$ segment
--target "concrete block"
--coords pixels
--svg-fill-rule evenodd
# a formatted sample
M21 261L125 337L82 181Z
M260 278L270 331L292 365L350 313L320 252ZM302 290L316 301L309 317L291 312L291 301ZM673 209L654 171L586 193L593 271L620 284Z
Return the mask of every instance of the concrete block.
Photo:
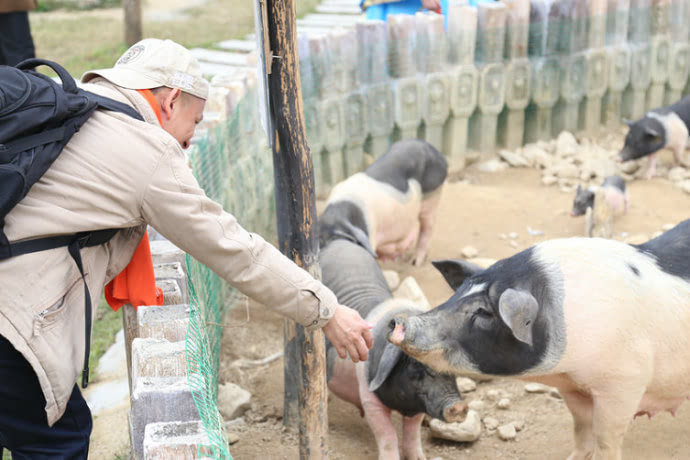
M631 53L630 86L625 91L623 95L623 117L630 119L637 119L644 115L646 108L646 96L647 90L651 82L651 46L648 44L637 44L630 45Z
M185 341L173 342L162 339L144 338L136 337L132 342L132 381L134 382L144 377L184 377L187 373L186 362Z
M530 19L528 49L528 56L536 58L555 56L559 51L559 43L561 34L562 20L560 13L560 2L553 2L549 0L531 0L530 7Z
M477 5L478 18L477 27L477 40L475 54L476 63L497 63L503 60L506 31L506 27L507 9L505 3L491 2L482 2Z
M378 20L366 20L355 23L356 28L358 48L359 80L362 84L377 84L385 82L388 78L387 68L386 64L388 55L387 48L387 37L386 22Z
M185 272L182 267L183 265L178 262L153 264L155 278L156 282L167 280L173 280L177 282L181 292L182 299L189 299L188 294L187 277Z
M606 48L608 59L608 90L605 94L602 103L602 122L608 127L613 127L619 125L622 118L623 92L628 85L630 80L631 56L630 48L625 45L619 45Z
M424 13L418 12L415 15L416 42L417 70L422 73L431 73L440 72L447 59L447 47L446 34L444 28L444 20L443 16L433 13L428 12Z
M690 68L690 44L686 43L672 43L669 73L669 78L667 83L665 96L664 105L668 105L679 100L688 79Z
M131 400L130 423L130 436L134 457L139 460L143 459L143 446L145 427L151 422L166 422L179 421L184 422L201 420L193 398L186 377L146 377L134 380Z
M345 176L347 177L362 170L364 166L363 150L363 146L369 131L369 125L367 115L367 111L366 98L362 92L358 91L352 93L346 97L344 106L345 114L345 150L344 154L345 168Z
M171 242L167 240L155 240L150 242L150 246L152 258L154 264L162 264L178 262L185 273L186 273L185 253Z
M558 59L554 57L542 58L532 59L532 102L528 107L526 112L525 129L525 138L526 142L535 142L539 140L546 140L552 137L552 128L553 124L552 115L552 110L558 99L560 94L560 65Z
M650 34L651 20L650 16L651 4L651 0L630 0L630 12L628 26L628 42L635 44L641 44L648 43L650 39Z
M464 168L468 144L469 118L477 106L479 73L473 65L464 65L455 68L450 74L450 116L445 127L443 151L448 158L451 171L456 171Z
M406 14L395 14L387 16L388 42L388 66L391 77L396 78L416 77L417 68L416 47L417 35L415 21L415 16Z
M179 284L176 280L172 280L161 280L156 282L156 286L162 290L164 296L164 300L163 305L170 305L181 304L186 302L190 299L185 299L182 294L182 291Z
M449 1L447 17L448 56L448 60L451 64L458 65L472 65L474 61L477 30L477 7L469 6L466 2L459 0Z
M394 116L395 124L401 132L401 139L411 139L417 137L417 130L422 120L424 94L422 84L418 78L416 76L409 78L405 78L395 79L392 84L394 99Z
M608 64L607 60L608 56L604 48L599 48L585 51L586 62L585 98L583 111L584 119L583 127L585 131L590 134L597 134L601 126L602 99L608 87Z
M449 86L449 74L438 72L440 73L427 74L424 83L424 93L423 116L425 124L425 140L440 150L443 143L443 127L448 117L450 111L448 94L450 93Z
M510 59L527 58L529 32L530 14L530 0L501 0L506 6L506 26L505 49L504 58Z
M564 130L574 133L578 131L579 113L579 105L585 93L586 65L585 53L576 53L561 59L561 98L556 106L553 131L554 136Z
M382 155L387 150L389 143L389 137L393 129L394 124L393 109L393 93L392 86L384 83L368 86L366 90L367 106L368 112L367 114L370 126L371 141L369 153L375 157Z
M532 68L529 59L525 58L509 60L506 66L506 95L505 99L506 107L501 113L498 130L499 138L499 143L509 149L514 149L523 145L524 135L525 110L529 102L530 94L531 72Z
M174 304L176 305L156 306L141 306L137 308L137 317L139 337L144 338L159 339L163 339L173 342L180 342L186 340L186 334L189 321L189 316L190 308L188 304Z
M606 42L607 14L607 0L589 0L589 23L588 32L587 47L592 48L600 48L605 46Z
M651 46L651 83L647 95L647 110L659 107L663 104L665 87L669 74L669 68L671 53L671 43L669 35L656 35L652 37ZM666 27L667 33L669 29Z
M628 31L628 27L630 12L630 0L607 0L606 46L623 44L627 41Z
M143 457L148 460L193 459L198 459L199 448L205 457L210 457L214 454L205 446L209 444L209 440L203 425L199 420L190 422L169 422L149 423L145 428L143 446Z

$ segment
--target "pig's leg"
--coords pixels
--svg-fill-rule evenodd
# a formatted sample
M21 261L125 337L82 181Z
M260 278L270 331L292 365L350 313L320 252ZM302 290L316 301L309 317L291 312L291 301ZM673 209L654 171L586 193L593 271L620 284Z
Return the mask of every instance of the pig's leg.
M357 377L360 396L365 418L374 435L377 445L379 456L379 460L399 460L398 441L396 430L392 422L392 410L385 406L373 392L369 391L365 376L365 370L364 363L360 363L357 367Z
M561 391L564 400L572 415L574 422L574 428L575 448L568 458L568 460L582 460L591 459L594 449L594 440L592 428L593 409L592 398L589 396L576 391Z
M652 153L649 157L647 169L645 176L646 179L650 179L654 176L656 169L657 157L657 153Z
M403 458L407 460L425 460L421 439L421 426L424 416L424 412L412 417L403 417L403 442L402 446L403 454Z
M439 190L430 197L422 201L419 219L419 232L413 264L417 266L421 265L426 258L429 248L437 210L439 206L441 195L441 190Z
M593 460L621 460L623 439L630 423L638 409L639 403L644 393L644 386L638 389L631 385L618 385L614 387L609 387L602 390L593 390L593 429L595 440Z

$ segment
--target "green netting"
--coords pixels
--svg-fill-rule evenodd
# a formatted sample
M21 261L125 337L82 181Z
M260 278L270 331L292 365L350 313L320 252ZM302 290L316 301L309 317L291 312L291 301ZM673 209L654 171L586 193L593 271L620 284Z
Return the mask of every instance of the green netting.
M262 129L258 124L257 95L255 90L249 90L239 103L232 116L212 129L198 141L189 156L194 174L208 196L219 203L236 217L242 226L269 239L268 235L275 235L275 213L272 160L271 151L267 148ZM192 394L208 437L208 444L199 447L199 457L231 458L223 421L217 407L218 374L224 314L244 297L206 267L187 255L186 259L191 306L189 327L186 340L188 379Z

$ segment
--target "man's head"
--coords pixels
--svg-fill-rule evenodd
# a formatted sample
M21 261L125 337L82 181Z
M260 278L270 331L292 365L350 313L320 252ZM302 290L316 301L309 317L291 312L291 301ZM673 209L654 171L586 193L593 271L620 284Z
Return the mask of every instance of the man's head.
M196 124L202 120L205 101L208 96L209 86L207 80L203 78L199 64L190 51L173 41L148 38L142 40L131 47L120 57L113 68L90 71L82 75L82 82L87 82L96 77L100 76L121 87L132 89L151 89L160 107L162 127L180 142L183 148L188 148Z

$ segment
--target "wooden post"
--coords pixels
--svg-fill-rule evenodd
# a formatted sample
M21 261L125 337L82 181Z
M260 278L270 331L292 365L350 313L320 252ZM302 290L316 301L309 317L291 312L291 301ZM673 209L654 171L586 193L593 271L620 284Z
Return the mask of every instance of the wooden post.
M123 0L125 31L125 41L128 46L130 46L142 39L142 25L141 0Z
M275 131L273 153L278 240L281 251L314 276L320 276L317 262L318 244L312 225L316 218L313 169L311 156L305 133L300 74L298 64L295 12L295 0L266 0L267 29L271 52L267 56L268 61L273 55L268 84L271 114ZM327 458L327 401L325 363L325 341L321 331L308 332L301 326L286 320L285 326L284 373L285 385L284 398L284 424L289 427L299 424L300 458Z

